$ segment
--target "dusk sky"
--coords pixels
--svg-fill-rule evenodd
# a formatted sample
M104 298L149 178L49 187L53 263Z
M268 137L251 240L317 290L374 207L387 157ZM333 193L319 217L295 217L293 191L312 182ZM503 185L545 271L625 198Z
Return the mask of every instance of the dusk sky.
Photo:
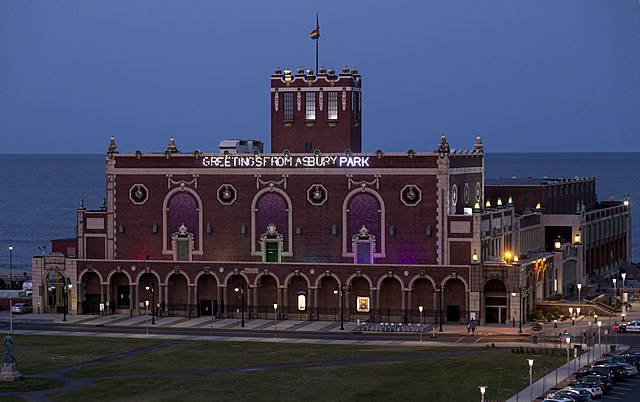
M525 152L640 151L640 6L638 0L513 0L345 1L298 2L183 0L37 1L0 0L0 153L105 153L109 138L115 135L120 151L163 151L172 135L182 151L217 152L221 138L260 139L270 149L270 77L276 66L293 69L314 66L315 46L308 33L314 28L316 11L320 19L320 65L357 67L363 78L363 150L370 151L434 150L443 131L453 148L471 148L476 136L481 135L487 152Z

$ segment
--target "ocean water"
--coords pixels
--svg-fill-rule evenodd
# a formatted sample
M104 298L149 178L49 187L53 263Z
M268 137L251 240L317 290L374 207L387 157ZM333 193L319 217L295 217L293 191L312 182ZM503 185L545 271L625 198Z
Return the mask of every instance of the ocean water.
M70 238L75 237L76 211L82 198L87 209L98 209L102 203L105 192L105 155L0 155L0 269L9 270L9 244L13 245L13 275L20 275L30 271L31 257L39 254L44 250L50 251L51 239ZM632 205L640 199L640 153L491 153L486 155L485 164L486 178L507 177L567 178L596 176L597 195L600 200L630 196ZM632 251L633 261L640 261L640 212L632 213Z

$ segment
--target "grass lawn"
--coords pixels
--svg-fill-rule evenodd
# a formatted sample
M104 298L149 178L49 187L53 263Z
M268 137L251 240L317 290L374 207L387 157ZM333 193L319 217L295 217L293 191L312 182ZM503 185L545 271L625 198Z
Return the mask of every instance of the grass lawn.
M70 376L97 379L93 384L79 390L56 393L54 388L48 394L51 399L57 401L89 400L93 402L119 400L125 401L214 400L338 400L390 400L468 401L480 398L478 385L488 385L488 399L503 401L529 384L527 358L535 358L534 379L542 376L545 364L547 372L566 361L564 353L554 357L552 349L541 355L539 349L515 354L511 348L425 347L390 347L362 345L324 345L295 343L182 341L174 344L71 372ZM24 374L42 373L163 342L131 339L31 336L14 336L14 343L20 371ZM44 379L30 378L22 382L0 384L0 392L11 392L13 387L27 386L30 381ZM329 365L308 367L277 367L287 364L324 363ZM181 371L216 370L202 374L180 374Z

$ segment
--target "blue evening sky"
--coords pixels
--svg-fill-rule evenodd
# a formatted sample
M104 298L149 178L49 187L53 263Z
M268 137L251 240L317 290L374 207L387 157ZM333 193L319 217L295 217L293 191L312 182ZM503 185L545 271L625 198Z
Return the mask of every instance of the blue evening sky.
M79 0L0 0L0 153L104 153L110 136L115 135L120 151L163 151L172 135L181 150L217 151L222 138L253 138L263 140L270 149L269 78L275 67L292 68L314 66L315 47L308 33L314 28L316 10L320 16L320 64L329 67L356 66L363 77L363 150L368 151L434 150L443 131L453 148L469 148L480 134L488 152L640 151L640 6L637 0L529 0L312 1L115 0L101 1Z

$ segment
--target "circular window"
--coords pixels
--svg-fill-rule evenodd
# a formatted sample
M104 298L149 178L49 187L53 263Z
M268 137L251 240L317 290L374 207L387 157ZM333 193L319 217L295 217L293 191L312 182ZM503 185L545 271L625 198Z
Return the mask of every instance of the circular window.
M465 205L469 205L470 193L469 183L465 183L463 194L464 202Z
M458 194L457 185L455 184L453 184L451 192L451 199L452 203L454 206L457 205L458 198Z

